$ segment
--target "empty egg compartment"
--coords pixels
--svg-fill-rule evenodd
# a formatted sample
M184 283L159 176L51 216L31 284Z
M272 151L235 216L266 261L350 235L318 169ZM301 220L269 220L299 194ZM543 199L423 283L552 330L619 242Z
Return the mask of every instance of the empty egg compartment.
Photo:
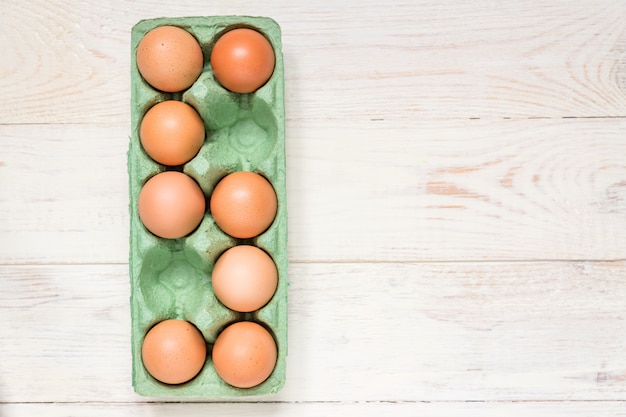
M276 393L284 385L287 350L287 232L283 68L279 26L270 18L238 16L212 16L205 17L161 18L140 21L132 30L131 49L131 130L128 160L130 203L130 242L129 269L131 288L131 335L133 363L133 386L138 394L157 397L223 398ZM156 236L145 227L138 214L138 197L142 188L150 178L165 171L177 171L191 177L201 188L206 200L206 209L201 222L192 232L182 237L169 239ZM256 172L269 181L275 191L278 203L275 218L269 227L258 236L243 239L231 237L218 227L210 213L209 202L215 186L229 174L241 171ZM181 92L164 92L153 87L143 79L137 68L136 57L137 45L149 30L166 25L178 26L193 35L203 49L204 61L202 73L190 87ZM275 263L278 273L278 283L275 293L266 305L251 313L241 313L229 309L218 300L212 290L211 274L216 261L227 249L243 244L256 246L265 251ZM205 141L195 157L182 165L170 167L159 164L150 158L141 146L139 130L143 116L156 104L168 100L179 100L191 105L201 117L205 126ZM237 388L224 381L216 372L211 356L213 345L219 334L230 325L242 321L256 322L269 331L277 346L277 360L271 375L258 385L248 388ZM239 94L228 91L215 80L209 60L212 48L221 35L232 29L241 27L252 28L263 34L273 46L275 57L274 71L270 79L254 93ZM142 344L148 331L159 322L170 319L187 320L202 333L207 345L206 361L198 375L183 384L166 384L155 379L146 369L142 361Z

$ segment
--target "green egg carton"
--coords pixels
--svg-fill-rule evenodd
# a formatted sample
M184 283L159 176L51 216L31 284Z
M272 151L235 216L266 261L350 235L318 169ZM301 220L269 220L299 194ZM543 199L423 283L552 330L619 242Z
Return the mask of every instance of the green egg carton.
M132 29L131 44L131 128L128 162L130 205L130 249L129 258L132 359L132 384L138 394L153 397L175 397L222 398L265 395L278 392L284 386L287 351L287 296L288 284L286 178L283 59L280 27L274 20L264 17L233 16L159 18L139 21ZM155 236L144 227L138 215L138 195L144 183L158 173L172 169L186 173L200 185L207 202L205 215L198 228L189 235L179 239L165 239ZM210 215L208 202L215 185L226 175L238 171L255 171L267 178L275 189L278 200L277 216L269 228L255 239L237 239L229 236L219 229ZM216 260L225 250L239 244L252 244L266 251L275 262L278 272L278 289L268 304L253 313L240 313L230 310L218 301L212 290L211 273ZM136 50L139 42L148 31L161 25L173 25L185 29L198 40L204 54L204 68L198 80L187 90L177 93L167 93L157 90L144 81L136 67ZM219 333L228 325L243 320L253 321L261 324L270 331L276 342L278 351L277 363L269 378L255 387L243 389L231 386L217 375L211 359L211 349ZM204 121L206 133L205 142L197 155L183 166L169 167L156 163L143 150L139 137L139 127L144 114L156 103L171 99L182 100L195 108ZM195 378L184 384L170 385L159 382L148 373L142 363L141 348L146 333L152 326L165 319L180 319L189 321L199 329L207 342L207 357L204 367ZM214 79L209 60L212 48L221 34L238 27L253 28L265 35L273 46L276 59L274 72L269 81L254 93L238 94L227 91Z

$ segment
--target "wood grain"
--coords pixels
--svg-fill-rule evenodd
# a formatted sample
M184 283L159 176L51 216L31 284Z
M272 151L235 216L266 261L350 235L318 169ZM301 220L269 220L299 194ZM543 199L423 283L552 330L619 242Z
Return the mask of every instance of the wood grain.
M2 263L38 263L79 262L87 260L94 262L125 262L128 258L128 180L125 160L129 129L58 125L52 126L29 125L25 126L0 126L0 183L3 191L0 197L0 235Z
M626 157L626 2L619 0L567 0L511 2L441 0L316 2L234 0L218 2L88 1L0 1L0 329L0 416L272 415L587 416L626 416ZM279 395L233 403L178 403L179 399L155 399L136 396L131 388L128 256L128 197L126 155L130 125L130 29L140 19L162 16L194 16L224 14L271 15L282 26L286 92L290 280L288 373L286 387Z
M189 0L172 3L122 0L106 2L36 1L27 3L4 1L0 25L0 44L4 45L0 69L0 89L4 92L0 107L0 123L126 123L129 99L130 28L140 19L158 16L244 14L272 16L284 27L285 72L290 119L322 120L367 120L380 118L398 120L485 117L581 117L626 116L626 65L626 3L619 1L546 1L464 3L452 0L386 3L370 0L339 8L320 1L304 7L289 1L271 2L234 1L213 3L209 9L203 4Z
M598 259L626 259L626 119L421 121L396 124L390 120L364 123L335 122L319 126L295 120L288 124L287 161L290 260L295 261L406 261ZM97 125L0 126L0 185L0 241L4 243L0 263L125 263L128 255L128 196L126 160L129 127Z
M626 294L626 263L622 262L477 262L471 263L330 264L297 263L290 266L288 383L280 394L259 399L263 401L298 402L426 401L591 400L625 400L626 388L624 301ZM131 380L127 265L59 265L55 266L2 266L3 290L0 294L2 341L0 345L0 402L141 402L149 400L132 393Z
M261 415L314 417L323 416L348 416L375 417L386 415L413 417L419 415L434 417L500 417L504 415L514 417L524 417L531 415L539 417L558 416L583 417L616 417L626 415L624 402L616 402L477 402L394 402L390 403L370 402L348 403L263 403L243 404L239 403L199 404L138 404L134 403L74 404L0 404L0 415L16 417L30 417L34 415L45 415L49 417L64 417L70 415L88 415L94 417L108 417L112 415L120 417L149 415L155 417L178 415L189 417L204 417L208 414L229 417L248 417Z

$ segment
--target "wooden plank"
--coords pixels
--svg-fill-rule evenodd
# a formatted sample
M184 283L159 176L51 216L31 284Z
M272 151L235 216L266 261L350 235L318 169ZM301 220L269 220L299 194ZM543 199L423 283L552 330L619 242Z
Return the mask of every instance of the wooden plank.
M626 119L519 120L426 121L325 122L322 126L293 120L287 127L287 182L289 219L289 252L291 261L367 261L583 259L626 259ZM125 263L128 255L128 194L126 164L128 126L99 125L21 125L0 127L0 245L0 263Z
M128 258L128 180L126 166L126 155L129 129L82 125L60 125L50 126L28 125L24 126L0 126L0 183L2 187L0 198L0 239L2 263L77 262L126 262Z
M129 41L130 28L140 19L159 16L242 14L273 16L283 27L288 109L289 119L328 120L410 119L499 117L626 116L626 69L623 58L626 51L626 3L620 0L547 2L543 1L505 2L495 7L491 2L417 1L391 5L371 0L341 8L317 2L304 8L290 1L264 2L234 1L213 3L210 9L194 0L182 0L174 3L120 0L106 2L40 1L28 2L5 2L0 22L0 44L5 45L0 63L0 87L4 94L0 106L0 123L126 123L128 119L130 46Z
M291 248L296 260L388 260L607 259L624 258L626 253L626 143L624 139L625 119L567 119L563 120L533 120L410 122L335 123L321 126L305 125L292 127L288 150L288 189L291 202Z
M289 354L287 362L287 384L279 395L261 398L265 401L296 402L494 401L625 401L626 387L624 300L626 296L626 262L473 262L469 263L347 263L335 264L295 263L290 267ZM150 400L133 394L130 379L130 325L128 301L129 291L126 265L60 265L56 266L3 266L0 296L2 339L0 346L0 390L3 402L142 402Z
M504 415L512 417L525 417L529 415L540 417L566 416L575 417L617 417L626 415L624 402L501 402L420 402L380 403L376 402L346 403L303 403L255 403L251 404L229 403L207 404L181 403L175 404L145 403L65 404L61 403L47 404L0 404L0 414L15 417L30 417L43 414L47 417L65 417L69 415L88 415L94 417L108 417L112 415L120 417L154 415L183 415L187 417L204 417L208 414L229 417L249 417L261 415L314 417L323 416L348 416L377 417L382 415L407 416L426 415L432 417L500 417Z

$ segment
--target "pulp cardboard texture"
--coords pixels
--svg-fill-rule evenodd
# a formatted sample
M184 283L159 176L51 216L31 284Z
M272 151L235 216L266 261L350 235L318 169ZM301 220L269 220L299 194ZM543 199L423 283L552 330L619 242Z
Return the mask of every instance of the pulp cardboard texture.
M131 47L131 131L128 161L130 196L130 254L129 261L131 292L133 386L138 394L157 397L186 397L221 398L271 394L280 390L284 383L287 352L287 232L283 65L280 27L272 19L261 17L233 16L161 18L140 21L132 28ZM201 187L207 200L207 209L200 226L188 236L177 239L163 239L152 234L141 224L137 209L138 195L143 184L157 173L172 169L181 171L192 177ZM217 182L226 175L238 171L254 171L266 177L274 187L278 198L278 211L274 221L267 231L254 239L234 239L220 230L210 215L208 201ZM216 259L228 248L243 243L256 245L269 253L279 270L278 290L267 305L252 313L239 313L230 310L219 302L212 291L211 274ZM204 69L198 80L188 90L178 93L166 93L156 90L143 80L136 66L136 48L141 39L150 30L161 25L176 25L190 32L201 45L204 56ZM275 369L267 380L256 387L245 389L231 387L217 375L211 359L211 348L220 331L228 325L241 320L255 321L266 327L274 337L278 347L278 357ZM155 162L143 151L139 138L139 127L143 116L152 105L167 99L181 100L193 106L203 118L207 134L204 144L197 156L189 162L180 167L166 167ZM141 347L145 335L152 326L163 320L172 318L188 320L202 332L208 347L206 364L192 381L179 385L168 385L155 380L144 368L141 358ZM239 94L228 92L214 78L209 61L211 50L220 35L235 27L249 27L258 30L268 38L275 50L276 62L272 78L255 93Z

